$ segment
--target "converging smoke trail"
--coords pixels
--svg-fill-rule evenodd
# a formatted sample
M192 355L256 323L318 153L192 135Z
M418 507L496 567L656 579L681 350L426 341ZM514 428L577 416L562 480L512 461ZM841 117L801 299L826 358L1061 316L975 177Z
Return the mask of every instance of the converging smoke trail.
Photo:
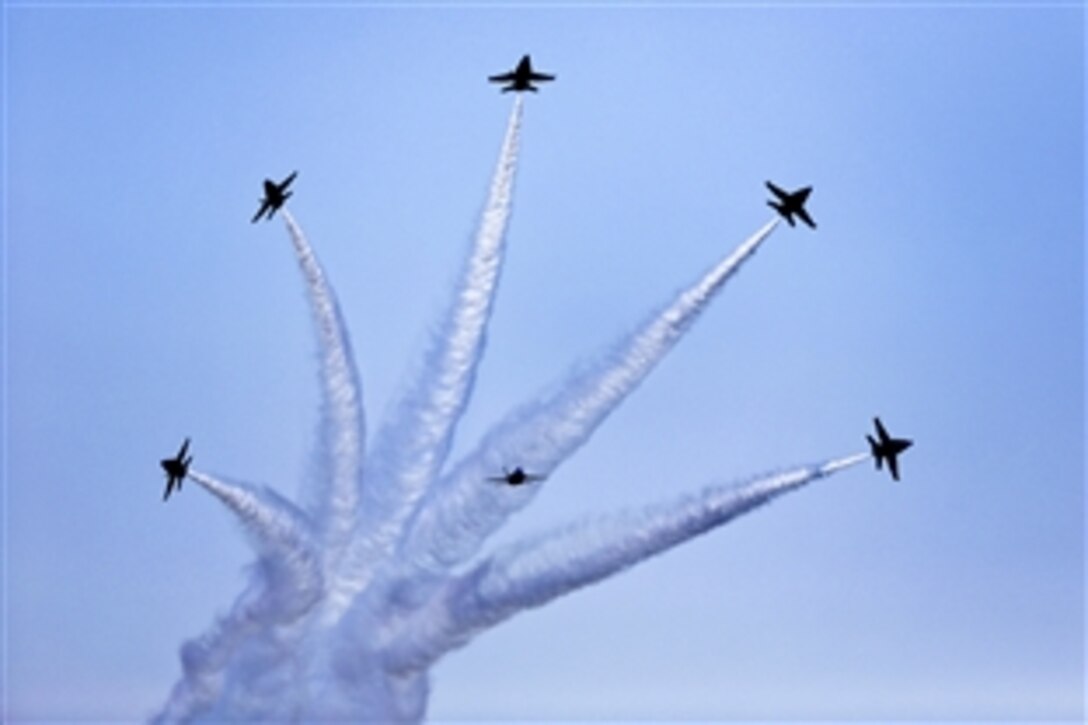
M361 390L346 326L343 321L335 294L310 244L291 214L284 208L282 214L296 253L299 266L305 279L320 350L324 407L322 445L324 456L323 464L329 476L319 475L314 500L319 530L328 544L326 558L335 562L343 551L356 523L365 433L365 422L361 399Z
M258 554L258 561L249 584L227 615L219 618L208 632L185 643L182 648L183 677L175 686L161 712L152 719L156 722L180 722L204 715L222 697L226 667L247 640L267 634L271 628L298 621L322 596L323 580L310 525L300 510L270 490L260 490L241 484L224 482L190 469L188 477L209 491L235 513Z
M257 552L262 569L270 578L270 594L274 595L269 603L281 618L290 619L299 616L322 595L323 577L311 526L304 513L290 502L269 489L257 489L238 483L225 483L200 472L189 471L188 476L215 496L235 513Z
M469 642L476 634L528 608L538 607L560 596L602 580L758 508L777 497L868 459L868 454L860 454L757 479L743 485L716 486L669 503L655 505L638 512L628 512L577 523L559 531L502 548L464 574L448 581L429 607L421 611L405 629L401 640L394 643L390 653L393 670L413 671L425 669L445 653Z
M548 399L522 406L492 429L475 449L444 479L415 519L403 551L414 564L430 571L452 567L467 560L512 513L529 503L539 486L523 486L514 491L502 486L490 486L482 483L502 467L516 465L534 473L547 474L580 448L614 409L631 394L690 327L725 284L757 250L778 224L778 219L770 221L642 327L622 340L603 360L591 368L576 370L572 380Z
M518 95L512 109L479 228L448 309L432 337L422 369L379 433L367 477L376 483L364 492L364 532L355 573L349 586L359 588L374 557L390 554L404 525L447 457L453 432L467 405L486 343L486 333L502 268L517 167L523 101Z
M376 462L392 477L392 492L397 498L393 504L413 508L425 486L445 460L454 427L463 412L473 386L477 367L486 343L486 332L502 267L505 237L512 206L512 195L517 166L523 100L518 96L514 102L478 232L461 274L461 278L443 322L436 329L421 373L380 435L378 447L385 455Z

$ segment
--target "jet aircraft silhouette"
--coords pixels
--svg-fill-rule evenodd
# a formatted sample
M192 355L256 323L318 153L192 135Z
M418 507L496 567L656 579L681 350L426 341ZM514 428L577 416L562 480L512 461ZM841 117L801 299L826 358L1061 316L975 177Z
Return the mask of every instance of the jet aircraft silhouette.
M533 85L533 81L540 82L554 81L557 76L536 72L532 68L529 54L523 56L514 70L503 74L489 76L488 81L495 83L508 83L501 89L504 93L510 91L521 92L526 90L535 92L539 90Z
M504 476L490 477L486 480L497 482L503 482L513 486L520 485L524 483L544 480L546 476L528 474L520 467L515 467L512 471L508 471L504 466Z
M817 226L803 207L813 187L805 187L793 192L786 192L768 180L765 185L777 197L777 201L767 201L768 205L775 209L792 226L796 226L793 218L794 214L814 230Z
M299 172L295 171L278 184L269 179L265 179L263 183L264 191L264 196L261 200L261 206L251 222L256 223L267 211L267 219L271 219L274 214L294 192L286 191Z
M190 441L188 436L184 441L176 457L161 460L160 464L167 476L167 482L164 494L163 501L167 500L175 487L180 491L184 477L188 474L188 469L193 456L186 456Z
M894 480L899 481L899 475L897 459L898 455L912 446L913 440L891 438L877 416L874 420L879 441L868 435L866 436L871 448L871 452L875 460L876 468L880 471L883 461L887 461L890 474Z

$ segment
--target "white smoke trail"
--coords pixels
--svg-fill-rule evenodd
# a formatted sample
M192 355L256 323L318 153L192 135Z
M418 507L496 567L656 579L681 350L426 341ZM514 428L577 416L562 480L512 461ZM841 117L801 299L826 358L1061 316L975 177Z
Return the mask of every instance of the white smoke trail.
M641 511L618 514L577 523L559 531L502 548L461 576L448 580L430 606L420 612L405 629L401 639L391 647L390 660L394 669L413 671L425 669L446 652L467 643L476 634L523 610L540 606L556 598L620 572L763 505L781 495L868 459L868 454L860 454L757 479L743 485L716 486L670 503L654 505Z
M518 95L512 109L479 228L448 309L433 336L421 370L378 435L366 477L375 483L364 492L362 538L345 587L357 591L365 582L375 557L386 556L392 551L404 525L446 459L454 429L467 404L486 343L486 332L502 267L518 157L523 100Z
M474 450L448 475L421 508L404 543L403 554L422 569L436 571L454 566L473 556L485 540L514 512L529 502L539 486L529 485L515 489L483 483L504 466L516 465L534 473L546 475L583 445L608 415L641 383L656 365L667 354L726 283L777 226L778 219L770 221L642 327L623 339L603 360L587 370L577 369L571 380L548 399L523 406L494 427Z
M322 444L324 457L323 464L329 476L318 475L313 483L318 486L312 504L316 510L318 529L327 542L326 559L335 561L346 546L356 522L365 435L365 422L361 399L361 388L352 354L348 331L342 319L337 299L313 250L298 224L287 210L283 208L282 214L296 253L299 266L305 279L320 350L324 408Z
M269 489L258 489L239 483L228 483L190 469L188 477L209 491L235 513L259 557L249 584L227 615L220 617L208 632L183 644L181 655L184 676L175 686L167 703L153 719L157 722L179 722L200 716L221 699L226 670L242 644L256 634L267 636L274 627L287 625L302 618L323 595L323 577L311 525L301 510Z
M271 603L282 618L289 619L306 610L321 594L323 587L323 577L312 526L305 514L292 503L270 489L259 489L237 482L227 483L191 469L187 476L215 496L236 514L256 551L266 574L271 575L271 592L276 598Z

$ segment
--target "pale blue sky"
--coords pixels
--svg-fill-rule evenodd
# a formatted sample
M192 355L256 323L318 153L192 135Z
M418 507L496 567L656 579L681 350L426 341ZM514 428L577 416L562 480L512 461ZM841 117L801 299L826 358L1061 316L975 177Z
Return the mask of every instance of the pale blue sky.
M918 443L903 459L900 485L866 467L844 473L603 584L511 621L440 663L433 674L432 718L1080 718L1084 711L1084 12L1082 7L865 7L458 9L67 6L6 5L5 487L7 716L143 718L161 703L180 671L176 649L233 601L250 555L226 512L193 484L164 507L157 461L191 434L197 466L294 492L307 464L317 416L316 360L305 301L282 223L249 225L263 178L300 170L290 206L326 266L352 332L372 429L418 353L477 222L512 100L483 81L527 53L559 80L528 100L507 265L476 396L456 441L463 451L500 415L627 330L770 218L762 181L815 186L809 205L819 230L780 228L659 370L500 536L503 541L584 515L668 498L710 483L862 450L873 414Z

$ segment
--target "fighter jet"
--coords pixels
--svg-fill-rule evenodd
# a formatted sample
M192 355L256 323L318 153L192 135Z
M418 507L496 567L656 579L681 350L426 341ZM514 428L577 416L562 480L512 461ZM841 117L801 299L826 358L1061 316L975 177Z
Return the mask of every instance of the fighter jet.
M877 416L874 420L879 441L868 435L866 436L871 448L871 452L875 460L876 468L880 471L883 461L887 461L889 470L894 480L899 481L897 456L913 444L913 440L891 438Z
M299 172L295 171L278 184L269 179L265 179L263 183L264 189L264 196L261 200L261 207L251 221L255 224L267 211L267 219L271 219L274 214L292 194L287 189Z
M183 479L187 475L189 466L192 460L192 456L186 456L190 440L186 437L176 457L161 460L160 464L166 473L167 483L162 501L166 501L175 488L180 491Z
M515 467L512 471L508 471L504 466L504 476L490 477L486 480L497 482L503 482L512 486L520 485L524 483L544 480L546 476L528 474L520 467Z
M514 70L509 72L488 77L489 81L495 83L508 83L501 89L504 93L510 91L521 92L526 90L535 92L539 90L533 85L533 81L540 82L546 82L555 80L556 76L532 71L530 55L524 55Z
M768 205L775 209L791 226L795 226L794 215L798 217L811 228L815 229L816 225L803 207L813 187L805 187L793 192L786 192L768 180L765 185L777 197L777 201L767 201Z

